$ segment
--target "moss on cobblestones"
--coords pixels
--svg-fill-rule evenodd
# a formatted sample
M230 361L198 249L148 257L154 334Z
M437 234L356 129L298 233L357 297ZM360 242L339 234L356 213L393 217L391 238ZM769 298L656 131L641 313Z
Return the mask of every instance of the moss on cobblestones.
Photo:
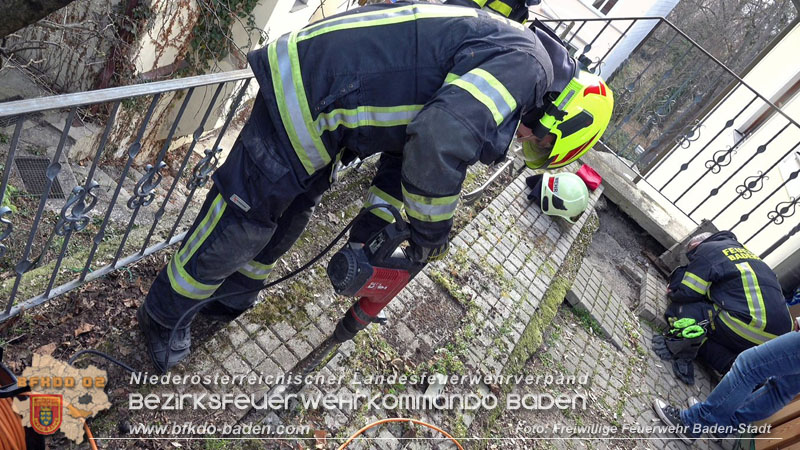
M541 265L554 275L554 277L540 302L538 311L531 319L510 356L504 371L505 375L515 375L520 373L526 362L542 344L544 331L550 326L574 279L591 242L593 234L599 226L599 221L596 215L592 214L580 232L567 255L559 273L547 260ZM501 407L493 410L488 417L486 430L491 430L493 424L506 409ZM503 386L503 395L507 395L513 386L509 384Z
M602 328L599 322L593 318L589 312L581 307L577 307L569 309L576 318L581 326L587 331L597 336L603 336Z
M467 294L463 291L457 282L446 274L438 270L431 270L429 274L428 274L430 278L447 292L451 296L464 306L466 307L471 300Z
M303 325L309 322L308 314L300 306L313 299L314 288L307 282L299 280L290 284L279 299L267 299L258 303L247 317L254 322L265 325L271 325L283 321L288 323L293 326Z
M490 267L493 273L493 278L495 282L499 285L502 290L506 292L510 290L514 287L514 281L506 276L506 272L504 268L501 264L492 264L488 267Z

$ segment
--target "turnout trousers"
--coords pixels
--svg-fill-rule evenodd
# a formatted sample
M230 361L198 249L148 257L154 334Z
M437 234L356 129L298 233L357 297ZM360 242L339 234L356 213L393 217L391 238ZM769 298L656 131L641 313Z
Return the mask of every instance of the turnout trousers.
M272 128L264 123L264 105L259 94L250 118L238 138L229 156L214 174L214 184L208 193L201 209L177 252L157 276L147 295L144 306L151 318L162 326L173 328L185 311L211 296L227 296L217 301L234 315L243 312L254 305L258 298L257 289L263 287L279 258L290 249L303 232L323 194L330 186L332 165L310 176L293 169L296 165L275 149L275 142L268 138ZM383 153L363 206L390 204L402 210L400 179L402 155ZM363 242L394 219L387 210L379 207L363 215L354 225L350 233L350 241ZM187 327L194 315L179 325Z
M239 292L257 289L263 286L281 255L288 251L303 232L322 194L327 186L327 179L320 177L318 182L305 191L295 194L288 192L286 201L288 205L276 221L261 221L246 217L224 199L216 185L211 188L194 223L188 231L180 248L166 267L161 270L148 293L145 303L146 310L155 321L166 327L173 327L186 310L213 295L230 295L218 301L230 310L240 313L254 305L258 297L258 291L235 295ZM188 325L191 320L190 316L181 326ZM280 190L286 190L281 186L274 186Z
M703 343L698 352L697 358L705 363L721 374L725 374L730 368L737 356L743 351L755 345L738 338L734 332L728 329L725 325L715 314L714 306L709 302L702 302L680 303L674 302L670 304L665 313L665 318L669 324L671 319L692 318L699 322L706 320L710 321L710 325L706 329L708 339Z
M275 149L276 143L269 135L274 132L265 113L264 103L259 94L249 119L236 141L227 159L213 174L214 182L197 217L187 232L180 248L158 275L148 293L144 305L151 318L164 327L174 327L182 314L197 303L214 295L226 295L219 303L235 314L240 313L254 305L258 297L257 289L263 286L281 255L288 251L303 232L324 191L330 187L330 166L311 175L299 175L285 155ZM181 326L187 326L193 317L189 317Z

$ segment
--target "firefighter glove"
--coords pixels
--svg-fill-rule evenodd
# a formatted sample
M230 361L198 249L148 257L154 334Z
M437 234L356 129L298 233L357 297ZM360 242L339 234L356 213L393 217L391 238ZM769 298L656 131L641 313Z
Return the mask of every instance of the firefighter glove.
M426 247L415 244L412 239L409 249L408 256L412 261L419 263L426 263L438 261L445 258L449 250L449 241L437 247Z
M670 350L667 345L665 336L659 333L655 333L652 337L651 342L653 351L663 360L672 360L673 356Z

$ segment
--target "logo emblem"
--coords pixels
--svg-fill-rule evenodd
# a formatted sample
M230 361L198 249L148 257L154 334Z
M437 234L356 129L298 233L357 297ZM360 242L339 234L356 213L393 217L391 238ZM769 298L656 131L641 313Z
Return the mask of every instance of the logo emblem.
M31 412L30 419L31 427L38 433L44 435L50 435L55 433L61 425L62 421L62 395L29 395Z

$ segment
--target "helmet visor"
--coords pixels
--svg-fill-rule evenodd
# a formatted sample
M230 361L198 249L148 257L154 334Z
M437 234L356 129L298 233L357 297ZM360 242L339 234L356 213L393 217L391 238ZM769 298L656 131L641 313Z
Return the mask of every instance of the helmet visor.
M529 140L522 143L523 151L523 158L529 168L534 169L542 168L548 164L551 156L552 145L544 146Z

